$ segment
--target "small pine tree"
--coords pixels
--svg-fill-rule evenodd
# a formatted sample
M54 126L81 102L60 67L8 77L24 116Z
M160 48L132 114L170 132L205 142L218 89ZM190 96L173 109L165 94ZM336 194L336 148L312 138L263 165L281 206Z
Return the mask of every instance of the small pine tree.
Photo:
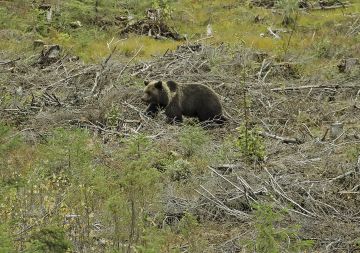
M69 249L71 245L69 241L65 237L65 232L60 228L53 226L49 226L44 228L43 228L38 231L33 233L30 238L30 241L27 246L25 253L46 253L50 252L55 253L65 253Z
M206 134L205 130L198 126L186 126L181 130L179 138L181 146L183 150L185 158L186 157L190 157L194 155L198 155L203 154L204 149L209 141L209 139L207 135Z
M265 205L255 205L255 229L257 234L256 239L248 244L255 252L264 253L275 253L286 252L290 253L302 252L307 249L311 248L313 245L313 241L309 240L302 240L298 238L299 226L290 226L283 228L277 226L283 219L283 217L287 212L284 210L280 212L275 212L271 206Z
M244 156L250 160L263 160L265 156L265 148L264 144L263 139L258 133L259 129L255 127L250 129L251 128L247 128L244 124L238 128L239 134L239 136L237 144L240 150Z

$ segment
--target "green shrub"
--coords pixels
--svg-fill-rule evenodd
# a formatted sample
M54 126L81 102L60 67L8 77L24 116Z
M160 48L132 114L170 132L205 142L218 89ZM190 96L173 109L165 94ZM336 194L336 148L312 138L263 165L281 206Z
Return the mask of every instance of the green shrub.
M10 127L6 125L0 123L0 157L4 159L7 157L7 154L18 147L20 143L20 137L12 132Z
M360 154L360 144L356 144L347 149L346 154L347 157L349 161L354 162L352 161L356 161L356 158L357 160Z
M239 136L235 135L230 134L232 135L227 135L223 141L219 149L218 148L217 159L218 161L224 163L228 163L229 161L233 161L238 159L241 155L240 153L239 155L239 149L233 146L238 147L238 137Z
M44 174L46 176L59 173L61 171L66 171L67 174L77 180L82 181L83 174L91 167L91 157L96 147L96 145L90 141L88 132L81 129L68 130L61 128L57 128L48 139L46 143L42 144L39 148L40 159L39 160L39 168Z
M328 39L323 39L325 40L322 40L316 44L315 45L315 53L316 57L321 58L330 58L332 55L332 50L334 50L332 44Z
M138 16L143 15L146 8L150 8L152 6L152 2L151 1L137 0L122 0L118 2L124 7L124 8L128 10L133 14L140 15Z
M167 19L171 18L171 13L172 15L173 10L170 4L170 1L168 0L152 0L152 6L155 10L156 9L160 10L163 18Z
M168 173L171 180L174 181L179 181L188 179L191 175L191 164L187 161L182 159L178 159L180 160L177 160L171 165L167 168L167 173Z
M198 227L199 225L195 217L190 213L186 212L184 216L181 220L179 224L180 233L187 239L190 240L194 232L194 229Z

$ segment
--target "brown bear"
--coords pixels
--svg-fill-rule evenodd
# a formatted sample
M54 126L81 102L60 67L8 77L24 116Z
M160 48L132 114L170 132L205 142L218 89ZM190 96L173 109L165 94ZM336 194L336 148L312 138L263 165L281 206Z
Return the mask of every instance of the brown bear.
M209 121L219 124L223 124L227 120L223 115L222 110L222 106L218 97L214 91L205 85L197 84L193 84L182 86L173 81L161 82L163 81L144 81L145 86L144 93L141 100L149 105L146 111L146 115L153 117L162 109L165 109L165 115L166 113L168 123L181 122L183 120L182 116L197 117L200 122Z

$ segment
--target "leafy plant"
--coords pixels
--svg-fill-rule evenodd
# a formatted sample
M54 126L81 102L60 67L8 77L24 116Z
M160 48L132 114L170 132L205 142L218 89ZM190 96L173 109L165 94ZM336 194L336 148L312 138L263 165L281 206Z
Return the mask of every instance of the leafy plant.
M42 158L39 162L39 166L45 169L42 171L49 175L56 174L60 171L66 171L70 177L74 177L74 179L81 180L83 174L91 165L91 158L92 153L97 146L88 139L89 137L88 132L80 129L70 130L58 128L53 133L46 143L40 146L39 150Z
M238 159L241 155L240 156L239 151L236 147L235 149L234 146L237 147L238 143L238 137L237 135L229 134L224 139L219 149L218 150L216 158L218 161L224 163L228 163L229 161L233 161Z
M144 229L143 234L141 239L142 243L135 248L138 250L142 253L152 253L165 252L162 250L163 246L166 242L165 240L167 239L165 235L167 231L162 231L154 227L148 227ZM167 249L166 253L167 252L178 252L174 249Z
M28 28L29 31L34 31L40 35L43 36L47 36L49 32L50 24L47 22L46 17L46 12L35 8L31 10L30 18L31 16L31 24Z
M147 8L151 7L152 6L152 2L151 1L137 0L121 0L119 1L118 1L120 6L124 7L125 9L129 11L133 14L143 15L143 11Z

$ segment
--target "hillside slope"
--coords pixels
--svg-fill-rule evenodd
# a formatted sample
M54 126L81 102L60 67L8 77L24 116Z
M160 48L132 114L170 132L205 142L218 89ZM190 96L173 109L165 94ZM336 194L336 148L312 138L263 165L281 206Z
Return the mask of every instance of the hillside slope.
M200 1L111 1L34 1L30 3L15 1L0 1L0 174L0 252L289 252L360 252L360 179L360 84L360 19L358 2L320 1L302 1L300 7L297 1ZM173 80L183 85L196 83L210 86L219 96L229 121L223 128L209 127L189 118L181 125L166 125L163 112L153 119L142 114L146 107L140 100L144 80ZM52 17L47 20L50 6Z

